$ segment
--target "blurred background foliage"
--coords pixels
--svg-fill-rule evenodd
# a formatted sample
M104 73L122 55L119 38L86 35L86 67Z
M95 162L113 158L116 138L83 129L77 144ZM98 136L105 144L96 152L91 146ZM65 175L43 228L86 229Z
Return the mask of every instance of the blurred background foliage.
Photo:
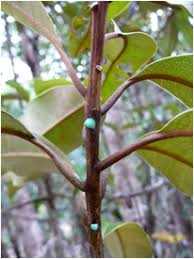
M53 174L42 179L28 184L15 193L14 186L2 180L2 257L85 257L86 238L83 231L84 227L84 219L82 211L83 198L82 194L73 188L62 176ZM173 258L192 257L192 200L178 191L163 177L135 154L129 159L125 159L114 166L104 175L108 177L108 183L102 209L102 219L104 226L109 222L113 223L131 221L141 224L150 236L152 243L155 257ZM28 101L33 99L37 94L36 87L42 80L61 79L70 80L64 67L58 55L48 41L34 32L30 31L11 17L2 12L2 54L1 58L2 66L2 108L17 117L21 116ZM128 89L106 117L101 131L100 148L100 157L103 158L126 145L147 132L158 129L173 117L185 109L183 104L163 90L149 82L137 83L135 88ZM114 29L124 32L142 31L151 35L158 44L158 49L151 61L156 60L163 57L192 52L192 2L187 0L186 6L160 1L132 1L119 16L115 17L107 22L107 31L111 33ZM89 61L90 13L89 2L44 1L45 6L55 25L58 33L63 42L64 49L69 54L78 73L79 78L87 84ZM83 180L85 177L86 170L85 152L82 146L68 155L70 160Z

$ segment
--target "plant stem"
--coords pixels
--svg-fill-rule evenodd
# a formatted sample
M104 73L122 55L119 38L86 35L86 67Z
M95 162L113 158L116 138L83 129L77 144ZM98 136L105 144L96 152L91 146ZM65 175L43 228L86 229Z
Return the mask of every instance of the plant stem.
M193 135L192 131L181 130L177 130L177 131L166 132L156 133L151 134L141 139L136 141L135 143L131 144L110 156L104 160L98 163L96 167L96 170L99 172L111 166L117 162L135 151L139 149L150 149L151 151L151 147L144 147L147 145L157 141L171 138L180 137L189 137ZM189 162L185 161L183 162L187 163Z
M88 232L88 239L90 247L90 251L91 257L98 258L103 256L103 247L101 229L101 209L100 186L100 174L96 173L95 167L98 162L99 150L99 133L101 112L100 111L100 94L101 76L101 72L97 67L102 65L103 57L103 51L105 28L105 21L108 2L104 2L102 1L95 5L92 10L91 25L91 53L90 64L89 85L87 94L85 112L86 118L91 117L95 120L96 124L96 128L93 130L86 128L86 150L87 162L86 197L87 212ZM99 227L97 231L90 230L90 225L94 223L98 224Z

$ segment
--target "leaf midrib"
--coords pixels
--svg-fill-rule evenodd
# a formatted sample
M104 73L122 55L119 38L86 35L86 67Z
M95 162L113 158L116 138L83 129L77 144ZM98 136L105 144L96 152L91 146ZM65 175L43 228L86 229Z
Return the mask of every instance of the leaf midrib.
M6 158L13 157L19 157L17 158L22 157L37 158L41 158L39 159L43 158L51 161L51 160L46 154L34 152L5 152L7 153L2 153L2 157Z
M123 40L123 44L122 48L115 58L112 62L106 74L106 77L103 83L104 86L105 84L108 79L109 75L112 70L112 69L115 65L119 59L123 54L127 47L128 41L128 40L127 36L123 35L124 34L119 34L118 38L121 38ZM112 40L114 40L113 38Z
M83 103L77 107L69 112L70 113L64 114L66 115L61 117L54 123L53 124L53 125L48 128L48 129L44 131L43 135L46 135L47 134L55 127L67 118L70 117L80 110L84 107L84 103Z
M138 75L131 78L130 80L134 81L134 83L137 82L145 80L155 80L153 79L158 80L156 79L161 80L159 79L164 80L171 81L181 84L185 85L186 87L193 88L193 86L192 81L187 80L180 77L169 75L167 74L151 73L147 75L138 76Z
M138 150L149 150L154 152L159 153L163 155L171 158L182 163L187 166L192 168L193 167L192 163L188 161L180 156L176 154L174 154L171 152L164 150L162 150L156 147L150 147L146 146L148 147L142 147Z

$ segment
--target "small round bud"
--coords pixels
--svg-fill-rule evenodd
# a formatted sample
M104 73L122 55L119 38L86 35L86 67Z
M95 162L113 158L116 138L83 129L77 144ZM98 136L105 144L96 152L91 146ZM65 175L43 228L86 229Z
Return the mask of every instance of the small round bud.
M91 129L95 129L96 127L96 121L92 118L87 118L84 123L84 126L87 128Z
M95 223L90 225L90 229L93 231L97 231L99 226L97 225L99 224Z

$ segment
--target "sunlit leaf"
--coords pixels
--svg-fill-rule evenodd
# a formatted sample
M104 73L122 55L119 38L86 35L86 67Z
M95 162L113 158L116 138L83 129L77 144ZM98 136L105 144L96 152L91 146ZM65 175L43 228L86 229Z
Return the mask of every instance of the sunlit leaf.
M167 232L154 232L152 235L152 237L153 239L161 241L166 242L173 244L174 244L181 241L185 240L188 238L183 234L181 234L173 235Z
M186 136L162 140L161 140L148 145L142 147L138 152L139 155L161 173L168 178L175 187L188 195L192 195L192 191L193 187L192 185L193 181L192 174L192 137ZM192 131L192 117L193 115L192 110L187 110L174 118L161 129L156 132L165 132L181 130Z
M63 78L47 80L42 80L38 78L35 78L33 82L33 86L37 95L42 93L50 89L51 88L57 87L61 87L73 85L73 83L71 81L63 79Z
M151 258L152 256L152 250L150 242L146 234L140 226L134 223L125 223L119 226L118 226L109 233L104 239L105 247L107 248L110 255L115 258Z
M130 3L130 1L113 1L109 4L107 14L107 19L110 20L116 18L118 16L129 7Z

